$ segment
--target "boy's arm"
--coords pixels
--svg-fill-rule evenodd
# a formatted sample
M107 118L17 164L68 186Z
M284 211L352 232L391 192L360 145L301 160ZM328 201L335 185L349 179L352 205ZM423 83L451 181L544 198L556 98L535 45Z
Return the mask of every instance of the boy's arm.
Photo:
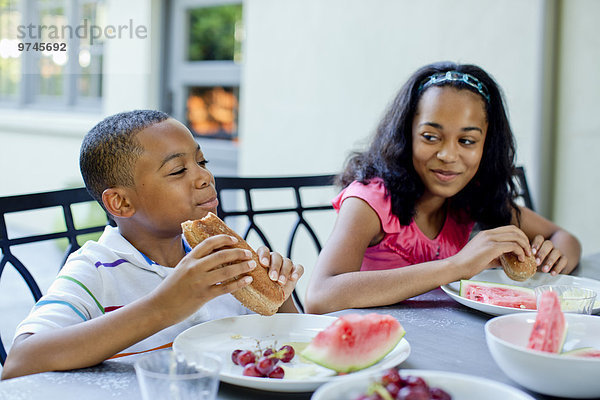
M212 252L222 247L231 245L234 239L228 236L220 235L208 239L191 251L177 266L174 272L149 294L125 306L94 319L71 326L33 334L20 335L12 346L3 369L2 379L40 372L58 370L66 370L91 366L100 363L115 354L165 328L183 320L212 298L234 291L250 283L252 278L231 279L248 272L256 266L244 260L251 260L251 255L240 249L226 249ZM234 263L222 268L221 265Z
M124 349L167 327L171 324L169 318L161 313L159 309L152 304L152 299L144 298L97 318L63 328L50 330L34 334L23 334L16 338L10 350L3 370L2 379L47 371L76 369L98 364Z

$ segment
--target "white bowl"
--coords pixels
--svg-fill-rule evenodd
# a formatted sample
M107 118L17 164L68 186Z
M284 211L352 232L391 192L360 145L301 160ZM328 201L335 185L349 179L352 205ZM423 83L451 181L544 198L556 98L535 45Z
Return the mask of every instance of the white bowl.
M422 377L430 387L439 387L451 395L453 400L468 400L475 399L498 400L534 400L531 396L518 389L502 383L491 380L459 373L441 371L402 369L398 372L403 376L410 375ZM347 376L324 385L317 389L310 400L352 400L365 393L371 382L379 380L384 371L358 376Z
M488 321L485 325L485 334L488 347L494 359L500 368L507 376L523 386L533 391L548 395L572 398L595 398L600 397L600 359L568 356L527 349L528 341L537 313L520 313L496 317ZM562 351L567 351L584 347L592 347L600 349L600 317L588 315L566 313L565 317L567 324L567 336Z

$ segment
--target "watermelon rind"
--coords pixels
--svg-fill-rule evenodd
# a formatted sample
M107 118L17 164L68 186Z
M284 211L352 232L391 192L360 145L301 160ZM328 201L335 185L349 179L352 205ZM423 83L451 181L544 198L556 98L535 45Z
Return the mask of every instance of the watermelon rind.
M562 356L572 356L576 357L595 358L600 358L600 349L595 348L591 347L582 347L584 348L579 348L564 352L561 353Z
M483 281L467 280L460 280L460 288L459 293L461 297L465 297L467 285L471 284L475 284L480 286L489 287L504 287L509 288L513 290L527 294L535 295L535 291L533 289L525 287L514 285L500 283Z
M309 344L301 353L302 357L314 363L335 371L339 373L348 373L358 371L369 367L379 362L395 348L405 335L405 330L398 322L398 331L381 347L377 357L374 357L367 360L353 360L351 364L333 361L335 358L330 351L334 352L338 349L330 348L324 348L314 345L314 341ZM330 327L325 329L326 330L335 326L336 320ZM371 345L383 345L379 342L377 343L371 343Z
M358 363L354 365L337 365L321 358L319 354L312 352L310 347L307 347L302 353L303 357L314 363L335 371L339 373L348 373L358 371L369 367L379 362L393 350L404 336L406 332L403 330L400 337L394 342L390 342L390 346L387 347L380 357L370 362L362 364Z

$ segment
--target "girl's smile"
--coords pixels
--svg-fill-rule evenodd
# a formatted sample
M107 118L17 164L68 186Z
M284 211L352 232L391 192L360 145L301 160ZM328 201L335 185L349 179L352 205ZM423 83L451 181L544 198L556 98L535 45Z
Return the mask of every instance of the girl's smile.
M484 101L479 95L467 90L461 90L444 86L427 88L419 101L413 122L412 135L413 165L425 187L424 195L447 199L457 194L470 182L477 172L483 153L488 124Z

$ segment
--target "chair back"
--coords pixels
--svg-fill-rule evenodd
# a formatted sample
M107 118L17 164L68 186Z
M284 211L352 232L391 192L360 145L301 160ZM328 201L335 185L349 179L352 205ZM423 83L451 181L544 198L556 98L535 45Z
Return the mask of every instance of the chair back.
M518 196L516 197L521 199L526 207L534 211L534 208L527 181L524 168L523 166L518 166L515 170L515 181L517 185L517 190Z
M45 263L51 263L45 254L41 254L33 247L27 245L40 242L52 243L58 240L67 241L66 247L60 261L54 261L56 269L49 274L54 275L59 271L69 255L80 247L78 237L102 231L109 221L107 216L100 221L93 223L81 223L75 216L74 208L81 203L87 203L95 205L100 208L84 187L48 192L4 197L0 197L0 249L2 253L0 261L0 284L7 271L6 267L10 265L18 275L25 283L35 303L43 295L31 269L36 269L29 261L33 257L47 272L50 266ZM28 220L29 227L26 231L45 231L45 233L39 233L19 235L18 224ZM4 364L6 356L6 351L0 336L0 363ZM57 249L59 244L53 243ZM47 232L49 227L51 231Z
M314 175L312 176L277 177L215 177L219 201L218 215L254 247L263 244L273 251L277 251L296 262L303 259L311 249L307 248L307 241L312 247L313 260L307 262L301 262L305 268L312 266L322 248L319 232L329 233L333 221L327 221L326 217L334 218L335 214L332 210L331 200L335 194L334 180L336 175ZM304 312L301 290L298 286L293 293L293 298L299 311ZM305 230L305 240L301 240L300 230ZM310 274L306 273L302 281L307 283ZM256 236L254 242L250 241L252 235ZM242 221L233 221L241 216Z
M20 283L2 284L14 279L24 281L35 303L43 295L40 286L40 269L45 277L52 279L64 264L68 256L79 248L91 234L99 235L108 223L115 224L89 194L84 187L80 188L13 196L0 197L0 288L10 286L10 290L0 291L0 295L12 296L7 292L13 292ZM301 230L305 230L317 256L321 249L321 243L310 215L332 209L330 202L333 192L316 196L309 190L324 187L333 189L334 175L255 178L231 177L217 177L216 182L219 200L218 215L248 240L253 233L259 237L257 243L250 243L256 246L262 244L291 258L299 240ZM279 234L268 236L265 232L281 231L285 216L295 216L289 225L287 245L278 245ZM274 206L265 208L260 194L266 192L267 203L281 205L280 192L291 191L293 200L289 206ZM60 250L60 257L49 257L46 251L50 249L53 255L59 250L58 241L66 242L65 250ZM0 364L4 364L6 352L0 333ZM76 209L83 207L88 211L90 206L98 208L90 214L95 215L89 222L90 212L81 213ZM295 290L293 296L298 308L303 311L301 298ZM3 325L16 325L20 320L10 321L3 312ZM29 247L43 242L49 245L42 251ZM44 233L28 233L20 236L19 231L37 231L39 227ZM27 229L17 228L25 220L29 221ZM239 218L245 219L247 226L242 229ZM273 220L261 221L263 216L274 216ZM19 310L17 317L24 318L23 310ZM35 212L47 213L40 218ZM10 271L6 266L11 266L14 271ZM317 215L319 221L323 215ZM239 197L236 192L243 194Z

